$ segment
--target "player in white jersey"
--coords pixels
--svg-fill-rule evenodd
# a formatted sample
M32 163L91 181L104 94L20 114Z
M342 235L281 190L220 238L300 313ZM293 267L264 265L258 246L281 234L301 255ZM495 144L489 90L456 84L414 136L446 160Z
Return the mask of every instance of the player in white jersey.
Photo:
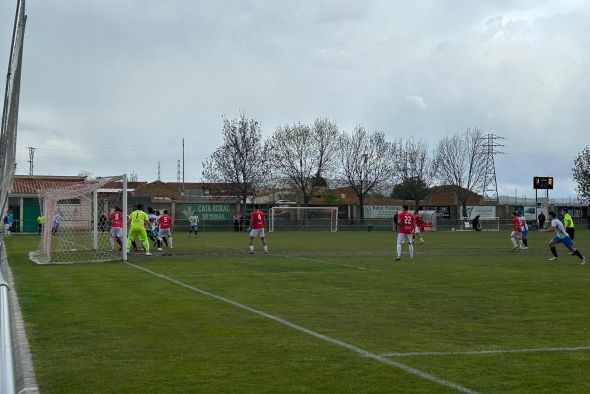
M556 251L555 245L559 243L563 243L570 251L580 259L580 264L585 264L585 257L574 247L573 242L567 233L564 226L562 222L557 219L555 212L549 212L549 216L551 224L551 227L540 231L548 232L551 231L556 231L556 234L553 238L549 243L549 247L553 255L549 260L554 261L558 259L557 249Z
M154 246L158 246L158 250L161 250L161 244L158 240L159 236L155 233L157 221L158 217L152 207L147 207L148 215L148 221L145 225L146 232L148 237L154 244Z
M61 215L62 214L58 211L54 216L52 219L52 235L56 235L62 222L63 218Z
M199 219L197 213L198 212L194 212L192 216L189 217L190 227L189 232L189 236L190 238L191 232L195 232L194 233L196 237L198 233L198 229Z
M154 246L157 246L157 250L161 251L162 250L162 238L160 232L159 221L160 215L160 211L155 211L155 215L154 213L155 218L153 222L152 222L150 217L150 222L152 226L152 232L155 239ZM149 214L148 217L149 219Z
M528 249L528 232L529 230L527 222L524 215L522 211L519 211L519 218L521 222L521 227L522 231L521 233L522 237L522 241L524 245L524 249Z

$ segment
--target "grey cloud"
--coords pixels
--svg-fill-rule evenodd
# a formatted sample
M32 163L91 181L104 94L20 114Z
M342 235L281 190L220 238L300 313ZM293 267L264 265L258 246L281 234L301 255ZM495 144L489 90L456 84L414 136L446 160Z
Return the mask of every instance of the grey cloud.
M96 174L136 170L140 177L155 179L157 160L161 160L165 179L176 179L176 160L180 158L180 140L184 137L190 146L187 156L187 173L193 181L200 178L200 163L220 143L221 115L236 116L240 110L261 121L264 135L270 135L279 124L298 121L308 122L321 115L335 119L341 128L350 129L357 124L386 132L389 137L414 136L436 142L441 136L475 126L509 137L510 153L499 159L499 183L526 185L538 166L539 156L522 161L518 174L502 163L517 160L521 148L527 149L525 141L535 138L550 142L558 134L563 141L585 141L585 104L590 85L589 69L590 33L588 6L574 2L539 4L533 1L435 2L393 3L389 1L214 1L103 0L79 2L57 0L50 2L27 2L29 16L23 73L20 160L26 160L23 142L29 143L33 132L76 142L82 152L97 151L96 157L84 156L84 169ZM80 170L73 159L64 165L40 148L38 170L44 172ZM574 149L554 151L555 163L542 170L568 177ZM0 37L9 37L11 4L0 2ZM535 155L551 155L551 145L532 147ZM0 59L7 59L7 43L0 42ZM113 161L100 160L114 149Z

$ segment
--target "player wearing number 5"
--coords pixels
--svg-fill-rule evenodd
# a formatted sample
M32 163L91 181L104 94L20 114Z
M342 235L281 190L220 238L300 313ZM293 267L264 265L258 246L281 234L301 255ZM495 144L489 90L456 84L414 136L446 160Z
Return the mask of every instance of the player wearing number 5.
M395 260L397 261L401 259L402 245L407 239L409 252L410 260L413 260L414 249L413 248L413 234L415 226L415 220L413 215L408 212L408 206L404 204L402 212L398 214L398 225L397 248L397 256Z
M249 254L254 254L254 248L253 241L258 235L262 242L265 254L268 254L268 249L267 244L265 238L265 234L264 230L265 226L264 213L260 210L258 205L254 206L255 210L251 212L251 219L250 221L251 225L251 229L249 237Z

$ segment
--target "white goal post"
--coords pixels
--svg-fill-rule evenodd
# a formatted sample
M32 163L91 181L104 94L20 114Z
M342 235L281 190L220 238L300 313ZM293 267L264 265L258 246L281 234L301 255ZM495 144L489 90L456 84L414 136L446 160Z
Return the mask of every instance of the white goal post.
M127 236L127 175L121 175L86 181L64 187L52 188L38 191L40 201L41 213L45 218L41 239L38 249L29 253L29 258L38 264L63 263L99 262L117 260L127 260L126 240ZM123 220L119 243L118 236L112 237L111 232L110 214L116 207L120 209Z
M269 232L273 232L279 230L328 230L335 233L338 229L338 207L311 207L275 206L270 209L270 213Z
M472 224L473 218L464 217L460 219L460 227L459 231L473 231L477 230L482 231L500 231L500 221L499 217L479 217L479 229L475 229Z

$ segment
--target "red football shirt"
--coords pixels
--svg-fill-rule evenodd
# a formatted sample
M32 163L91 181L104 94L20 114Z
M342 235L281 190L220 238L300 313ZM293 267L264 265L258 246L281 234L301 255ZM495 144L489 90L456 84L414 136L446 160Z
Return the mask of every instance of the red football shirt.
M398 229L399 233L404 234L412 234L414 231L414 227L415 223L414 218L412 214L406 211L404 211L398 214Z
M264 214L262 211L258 210L254 210L251 214L251 228L254 229L265 229Z
M167 214L164 214L160 216L159 221L160 225L160 229L169 229L171 226L172 222L172 218L171 216Z
M111 227L114 228L122 228L123 226L123 216L122 212L118 211L113 211L110 215Z
M514 227L514 231L519 232L521 232L522 231L521 222L519 217L513 217L512 219Z
M420 215L419 214L415 214L414 217L414 219L416 227L421 227L422 225L422 219Z

